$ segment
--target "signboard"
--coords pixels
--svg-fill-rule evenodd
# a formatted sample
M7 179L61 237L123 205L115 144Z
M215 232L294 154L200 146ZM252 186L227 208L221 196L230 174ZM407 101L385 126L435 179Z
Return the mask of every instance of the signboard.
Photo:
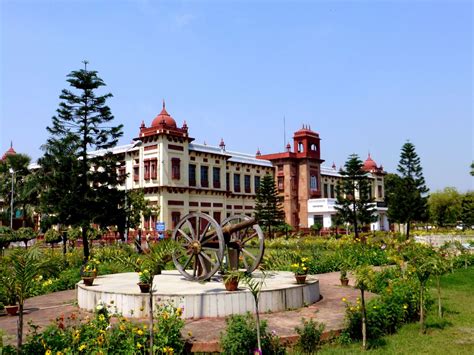
M156 222L155 228L158 233L158 235L160 240L164 238L165 227L165 223L163 222Z

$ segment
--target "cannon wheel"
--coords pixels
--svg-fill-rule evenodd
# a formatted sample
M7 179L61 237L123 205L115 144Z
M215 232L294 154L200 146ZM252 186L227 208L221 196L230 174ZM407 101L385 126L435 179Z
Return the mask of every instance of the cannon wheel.
M224 255L225 247L225 240L220 226L213 218L208 215L198 212L194 212L183 217L179 222L174 230L172 238L181 245L181 249L173 255L173 261L177 269L186 279L197 281L206 280L212 277L219 269Z
M237 245L239 253L239 268L243 267L248 273L252 272L259 266L264 254L264 235L260 226L256 223L253 225L235 232L230 235L229 242L232 245ZM224 228L230 225L237 224L250 219L251 217L244 215L235 215L227 218L221 223L221 227ZM252 242L256 242L256 246L251 246ZM230 252L233 248L228 248ZM228 259L231 259L230 254Z

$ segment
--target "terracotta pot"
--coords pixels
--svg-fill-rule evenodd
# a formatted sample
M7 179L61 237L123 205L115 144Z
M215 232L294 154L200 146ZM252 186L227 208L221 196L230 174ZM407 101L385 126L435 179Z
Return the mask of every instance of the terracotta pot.
M150 287L151 285L147 283L140 283L140 282L136 284L140 287L141 293L149 293L150 289Z
M347 278L342 278L344 279L340 279L342 287L343 286L348 286L349 282L349 279Z
M17 305L9 305L5 306L5 308L6 311L8 316L15 316L17 314L19 306Z
M91 277L84 277L86 276L82 277L83 282L85 286L91 286L93 285L94 277L90 276Z
M238 278L231 278L224 282L225 287L227 291L236 291L238 288L239 281Z
M304 284L306 283L306 279L307 275L305 274L301 275L295 274L295 277L297 284Z

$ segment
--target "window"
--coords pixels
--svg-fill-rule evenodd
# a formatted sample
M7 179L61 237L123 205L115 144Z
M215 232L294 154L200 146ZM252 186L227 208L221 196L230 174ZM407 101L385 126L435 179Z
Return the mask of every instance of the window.
M189 186L196 186L196 165L193 164L189 164L188 172L189 178Z
M278 179L278 189L279 191L283 191L284 189L284 178L283 176L279 176Z
M220 168L218 167L214 167L213 170L213 187L216 188L220 188Z
M226 190L229 191L230 191L230 178L229 173L226 173Z
M283 171L283 165L278 165L277 167L278 171Z
M148 160L146 161L144 161L144 178L145 180L149 180L150 178L150 161Z
M246 193L250 193L251 191L251 179L250 175L245 175L244 178L244 185L245 191Z
M300 153L304 151L303 143L302 142L298 142L298 152Z
M310 150L313 151L317 151L317 145L314 143L312 143L310 147Z
M178 158L173 158L171 159L172 165L172 179L180 180L180 159Z
M157 179L157 161L156 159L152 159L150 163L150 167L151 179Z
M315 175L311 175L310 178L310 190L318 190L317 183L317 177Z
M221 222L221 212L214 212L213 214L213 218L219 223Z
M329 184L325 183L323 185L323 190L324 198L328 198L329 196L328 189L328 185Z
M254 189L255 193L257 193L259 189L260 185L260 176L255 176L254 179Z
M134 166L133 170L134 174L134 181L137 182L139 181L139 166Z
M381 185L378 185L378 196L376 197L381 198L383 198L383 194L382 187Z
M330 188L331 198L335 198L335 189L334 185L330 185Z
M241 191L240 174L234 174L234 192L239 192Z
M174 229L177 225L180 219L180 212L171 212L172 228Z
M201 166L201 187L208 187L209 185L209 167L207 166Z

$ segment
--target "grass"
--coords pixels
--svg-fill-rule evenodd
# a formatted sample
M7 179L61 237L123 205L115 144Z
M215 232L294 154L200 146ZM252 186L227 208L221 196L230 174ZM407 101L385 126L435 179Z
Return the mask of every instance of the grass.
M425 334L420 334L418 323L405 325L395 334L379 339L378 344L365 353L374 354L474 354L474 266L467 269L458 269L454 273L446 275L442 278L442 300L444 311L444 318L437 317L437 304L435 303L430 311L426 320L427 329ZM326 344L322 349L321 354L362 354L361 343L356 343L346 346ZM433 296L435 295L435 289L431 289Z

